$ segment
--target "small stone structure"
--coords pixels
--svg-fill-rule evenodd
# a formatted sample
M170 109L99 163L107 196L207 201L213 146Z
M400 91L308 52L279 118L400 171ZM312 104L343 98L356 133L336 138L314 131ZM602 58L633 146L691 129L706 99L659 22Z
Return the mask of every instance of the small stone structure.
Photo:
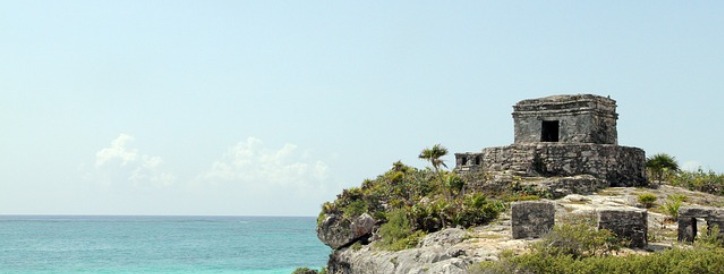
M613 232L618 237L629 241L629 247L636 248L646 248L647 242L648 222L646 210L632 209L605 209L601 210L598 210L598 229L607 229Z
M724 237L724 209L698 206L699 207L681 207L678 212L678 217L677 221L678 225L677 237L678 241L692 243L697 235L697 219L704 219L707 224L707 233L711 233L712 228L715 226L719 226L719 237Z
M516 202L512 203L511 224L512 236L514 239L529 238L539 238L551 230L555 223L555 211L554 204L550 202L540 201L526 201L522 202Z
M513 117L515 122L515 143L556 142L571 143L617 144L617 137L616 122L618 118L616 111L616 102L610 98L587 94L582 95L560 95L520 101L514 107Z
M456 171L464 174L479 171L494 175L541 178L560 177L570 177L580 175L591 175L602 181L604 186L641 186L647 184L645 169L645 153L641 148L618 146L616 123L617 117L615 101L610 98L589 94L561 95L521 101L514 106L515 138L514 144L508 146L484 148L481 152L456 153Z

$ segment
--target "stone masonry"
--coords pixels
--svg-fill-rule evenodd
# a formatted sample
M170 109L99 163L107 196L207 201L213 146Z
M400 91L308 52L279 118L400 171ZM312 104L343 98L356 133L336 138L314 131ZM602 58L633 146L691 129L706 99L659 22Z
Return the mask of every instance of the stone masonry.
M523 177L570 177L580 175L590 175L605 182L608 186L642 186L647 184L645 169L645 153L642 149L634 147L618 146L616 123L618 116L615 110L616 102L609 98L595 95L585 94L583 95L561 95L521 101L514 106L513 116L515 124L515 143L509 146L485 148L480 152L456 153L456 170L461 173L472 172L483 172L494 175L500 174Z
M554 204L550 202L540 201L525 201L512 203L511 214L511 224L512 236L514 239L529 238L539 238L548 232L553 228L554 224L555 211Z
M715 226L719 226L719 237L724 237L724 209L698 206L699 207L681 207L678 212L678 216L677 221L678 225L677 238L680 241L689 243L693 242L697 234L697 219L704 219L707 224L707 233L711 233L712 228Z
M598 211L598 229L609 229L620 238L629 241L629 247L636 248L644 248L647 244L648 222L646 210L632 209L606 209Z
M617 144L616 120L619 118L616 112L616 102L610 98L587 94L581 95L560 95L520 101L514 107L513 115L515 123L515 143L556 142L573 143Z

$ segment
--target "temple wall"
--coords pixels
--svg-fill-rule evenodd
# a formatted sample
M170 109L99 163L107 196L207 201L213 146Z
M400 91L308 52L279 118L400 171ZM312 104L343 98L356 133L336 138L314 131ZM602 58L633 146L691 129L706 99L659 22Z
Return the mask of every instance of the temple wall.
M506 173L512 175L526 177L563 177L587 174L606 181L611 186L641 186L646 184L645 163L645 152L638 148L613 145L582 143L530 143L526 144L514 144L509 146L485 148L481 153L456 153L457 170L463 172L482 169L490 173Z

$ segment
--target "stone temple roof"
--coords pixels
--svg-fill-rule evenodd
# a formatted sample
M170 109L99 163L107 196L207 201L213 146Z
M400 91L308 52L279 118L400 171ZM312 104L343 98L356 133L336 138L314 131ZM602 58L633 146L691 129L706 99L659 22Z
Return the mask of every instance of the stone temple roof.
M571 95L569 94L567 95L555 95L534 99L529 99L518 102L518 104L534 103L547 102L557 102L567 101L590 100L605 100L616 101L607 97L591 94L575 94Z
M601 110L605 112L610 116L615 116L616 101L608 97L590 94L576 94L574 95L556 95L534 99L523 100L514 105L514 110L519 113L514 113L514 116L532 112L560 110L574 110L578 111L583 110Z

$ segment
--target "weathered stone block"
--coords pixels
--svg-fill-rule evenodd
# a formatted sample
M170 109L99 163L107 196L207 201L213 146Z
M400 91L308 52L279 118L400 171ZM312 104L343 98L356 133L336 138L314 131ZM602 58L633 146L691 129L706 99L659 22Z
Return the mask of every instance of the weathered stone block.
M598 211L598 229L609 229L620 238L629 241L629 246L635 248L644 248L647 244L647 232L648 228L647 215L647 211L635 209L606 209Z
M512 204L512 212L511 223L512 235L514 239L527 238L538 238L550 231L553 227L555 223L554 219L555 215L554 203L543 201L526 201L524 202L516 202Z

